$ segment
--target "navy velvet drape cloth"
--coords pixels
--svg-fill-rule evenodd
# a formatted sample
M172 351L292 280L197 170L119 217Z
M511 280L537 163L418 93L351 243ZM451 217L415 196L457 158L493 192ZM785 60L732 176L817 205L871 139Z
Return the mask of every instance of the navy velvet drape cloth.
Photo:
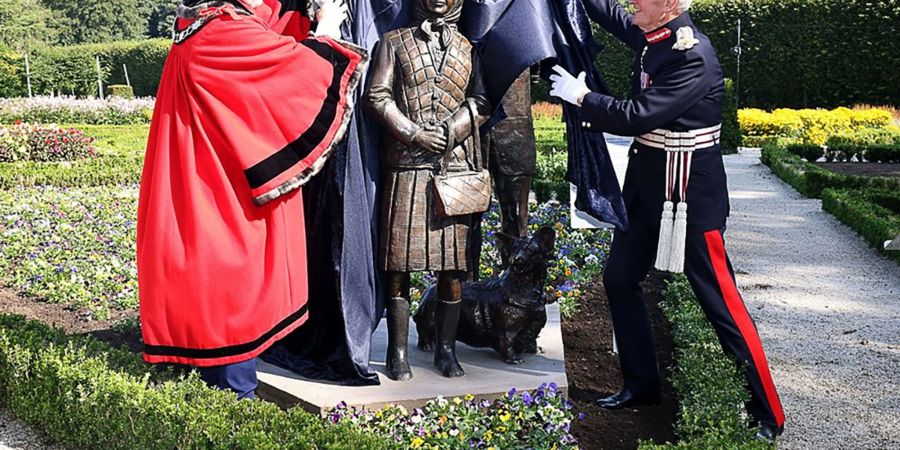
M350 385L379 384L378 376L369 366L371 335L383 312L380 275L374 267L378 217L377 204L381 131L358 107L345 142L334 155L323 172L304 187L310 277L309 322L273 347L263 356L264 360L292 370L308 378L328 380ZM600 49L594 41L586 14L580 0L466 0L459 28L481 51L489 98L496 105L519 74L538 63L548 66L556 61L572 73L588 71L588 85L593 90L606 93L608 89L592 64ZM569 180L578 186L577 207L597 218L621 228L628 227L624 204L602 133L587 133L580 125L577 108L564 104L569 146ZM350 0L350 18L344 29L344 38L372 51L385 31L407 25L413 0ZM504 117L501 110L487 126ZM361 104L362 89L357 93L356 104Z

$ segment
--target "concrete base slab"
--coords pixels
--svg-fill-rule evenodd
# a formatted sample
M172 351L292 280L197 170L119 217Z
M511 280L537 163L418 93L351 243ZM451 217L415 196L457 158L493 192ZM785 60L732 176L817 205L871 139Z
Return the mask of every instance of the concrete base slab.
M400 404L409 409L421 406L440 395L449 398L471 394L479 398L495 398L505 394L512 388L519 390L533 390L543 383L556 383L563 392L568 391L558 304L548 306L548 322L537 341L543 353L523 355L524 363L517 365L506 364L492 349L474 348L458 343L457 355L466 375L455 379L444 378L433 367L433 352L421 352L415 346L417 335L412 321L410 328L410 363L413 373L413 380L401 382L391 380L386 376L384 359L387 340L386 324L383 320L373 336L371 362L371 367L380 374L381 386L346 386L303 378L292 372L261 361L258 365L259 396L285 407L299 406L311 412L321 414L344 400L348 405L376 409L391 403Z

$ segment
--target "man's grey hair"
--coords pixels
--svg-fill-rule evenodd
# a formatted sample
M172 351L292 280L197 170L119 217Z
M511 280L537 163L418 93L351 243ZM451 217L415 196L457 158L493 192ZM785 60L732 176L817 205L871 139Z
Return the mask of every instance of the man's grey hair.
M678 0L678 6L681 11L687 11L691 5L692 1L693 0Z

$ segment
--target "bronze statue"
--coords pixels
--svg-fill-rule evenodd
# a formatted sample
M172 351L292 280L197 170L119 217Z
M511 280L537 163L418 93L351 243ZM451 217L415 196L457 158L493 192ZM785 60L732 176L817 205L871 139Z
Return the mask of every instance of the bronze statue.
M544 291L548 266L557 257L554 251L555 233L552 227L543 227L531 237L515 237L502 233L497 234L498 240L504 243L499 247L509 252L503 257L510 263L500 276L479 282L464 283L462 289L462 312L457 336L460 341L474 347L492 347L509 365L522 363L521 353L538 353L537 338L547 321L546 305L555 299ZM435 320L436 297L434 287L430 287L425 293L415 317L419 340L418 347L423 350L430 350L433 346L436 325Z
M498 123L482 136L482 146L486 148L491 156L490 165L490 173L496 187L496 193L501 213L501 231L511 236L526 237L528 213L528 198L531 187L531 182L536 166L535 137L531 109L530 70L526 70L514 82L507 91L501 102L507 117Z
M481 135L481 146L490 156L489 172L495 186L495 193L500 208L501 232L513 237L525 237L527 233L528 217L528 203L532 179L536 166L536 153L535 138L531 108L530 70L525 70L509 87L501 101L501 107L507 116ZM465 276L465 281L477 281L479 277L478 268L480 263L482 248L482 233L481 226L482 216L478 214L471 231L470 271ZM511 252L503 250L504 240L498 240L497 244L501 259L499 269L505 269L508 265L507 256Z
M410 272L431 270L437 272L436 337L435 365L445 377L456 377L464 375L454 352L461 304L460 276L468 269L470 227L473 221L473 214L447 216L439 206L434 180L443 173L470 172L485 164L476 132L490 112L483 85L478 58L472 46L456 29L463 0L415 0L413 25L386 33L377 49L367 100L368 110L387 130L382 153L382 180L379 267L388 273L388 348L386 361L389 378L403 381L412 377L407 358ZM483 201L485 191L474 188Z

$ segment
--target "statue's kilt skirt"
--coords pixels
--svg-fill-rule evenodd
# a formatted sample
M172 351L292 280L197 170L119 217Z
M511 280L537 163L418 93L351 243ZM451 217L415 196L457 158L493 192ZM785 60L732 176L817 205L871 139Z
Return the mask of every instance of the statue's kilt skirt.
M441 217L436 213L433 181L434 173L432 169L389 170L384 176L382 187L381 206L379 267L383 270L401 272L432 271L466 271L469 233L472 215L449 217Z

